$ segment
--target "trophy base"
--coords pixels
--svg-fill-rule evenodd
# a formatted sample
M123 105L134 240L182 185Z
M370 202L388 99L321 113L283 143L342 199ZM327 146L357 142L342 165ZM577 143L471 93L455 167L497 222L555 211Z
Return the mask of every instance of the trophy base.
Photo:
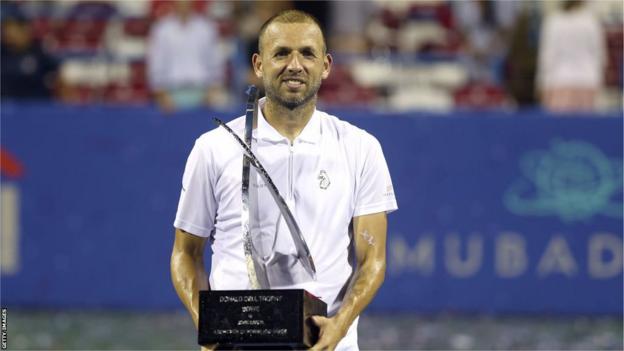
M210 345L217 344L219 349L253 349L258 350L267 349L306 349L312 346L317 342L319 329L314 325L310 317L314 315L327 316L327 307L325 303L303 289L293 289L291 290L247 290L225 291L200 291L199 304L199 320L198 341L199 345Z

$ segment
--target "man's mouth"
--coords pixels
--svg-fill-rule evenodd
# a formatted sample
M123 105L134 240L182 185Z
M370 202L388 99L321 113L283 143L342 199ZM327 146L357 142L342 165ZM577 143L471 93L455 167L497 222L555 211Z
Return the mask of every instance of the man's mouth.
M303 86L306 83L302 80L298 79L284 79L283 81L289 89L297 89Z

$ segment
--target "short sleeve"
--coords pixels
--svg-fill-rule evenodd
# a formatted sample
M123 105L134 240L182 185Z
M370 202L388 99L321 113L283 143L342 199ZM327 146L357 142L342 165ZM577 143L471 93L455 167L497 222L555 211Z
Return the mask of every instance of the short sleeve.
M357 192L354 216L359 216L381 212L392 212L398 208L389 171L380 143L374 137L366 133L363 139L362 155L363 159L359 182L356 191Z
M205 150L202 150L199 142L196 142L188 158L185 168L182 180L182 187L176 217L174 223L174 227L195 235L203 237L210 236L214 226L216 211L216 203L212 183L210 177L210 166L206 159Z

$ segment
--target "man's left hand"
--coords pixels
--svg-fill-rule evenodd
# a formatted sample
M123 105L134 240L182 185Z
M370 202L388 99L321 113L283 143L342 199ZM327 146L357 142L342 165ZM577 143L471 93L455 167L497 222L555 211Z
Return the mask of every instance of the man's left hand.
M328 318L320 316L312 316L313 322L320 328L319 335L319 339L316 344L312 346L311 351L324 350L334 350L339 342L345 335L346 331L342 325L334 318Z

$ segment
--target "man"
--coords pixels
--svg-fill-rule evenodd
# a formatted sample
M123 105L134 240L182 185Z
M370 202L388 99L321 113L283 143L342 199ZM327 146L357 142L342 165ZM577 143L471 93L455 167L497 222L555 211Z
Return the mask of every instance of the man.
M570 112L595 111L597 98L603 87L604 70L607 63L606 41L602 26L599 20L585 1L575 0L569 0L562 3L562 10L550 14L543 19L540 35L538 58L537 87L544 107L548 110L554 112Z
M208 19L193 12L192 1L185 1L173 2L173 13L164 17L155 23L150 34L147 58L148 74L148 79L157 104L163 111L168 112L181 109L197 107L203 104L222 104L222 100L226 97L223 81L226 64L224 58L220 55L218 47L219 37L216 25Z
M357 350L357 317L369 303L384 279L386 239L386 213L397 208L390 177L380 145L374 137L362 130L316 109L317 92L322 82L330 73L332 57L327 53L322 31L313 17L300 11L286 10L269 19L259 33L259 52L253 55L252 61L255 74L262 80L267 96L259 102L258 123L253 135L254 151L273 179L300 226L317 268L317 280L281 287L304 288L328 303L328 318L317 316L313 320L320 328L320 338L314 349L328 349ZM197 326L198 316L198 291L202 289L231 290L249 289L241 229L241 206L242 148L222 127L200 136L191 152L184 172L182 192L175 222L176 234L171 263L172 277L175 288ZM260 218L278 228L283 223L272 200L257 196L266 203L258 210L268 212ZM210 284L206 280L203 262L204 245L209 237L213 250ZM244 117L227 124L241 137L244 132ZM356 266L354 271L350 254L355 254ZM263 185L252 180L251 185L261 189Z
M43 49L42 45L34 36L27 20L23 15L17 12L12 13L7 9L8 15L3 15L0 32L2 37L0 53L2 65L0 65L0 97L11 99L48 99L54 96L55 88L60 88L60 80L57 74L58 66L57 60Z

